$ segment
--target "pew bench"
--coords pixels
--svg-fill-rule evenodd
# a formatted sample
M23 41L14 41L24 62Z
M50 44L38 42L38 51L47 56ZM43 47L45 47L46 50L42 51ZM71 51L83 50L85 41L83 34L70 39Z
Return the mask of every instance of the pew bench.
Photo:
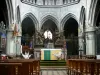
M22 63L0 63L0 75L22 75Z
M16 62L17 64L22 64L22 66L18 68L21 70L21 75L40 75L40 61L39 60L34 60L34 59L7 59L7 60L0 61L0 64L6 64L8 66L9 64L12 65L14 67L16 65ZM10 70L11 66L10 67L8 67ZM1 67L1 70L3 67ZM16 75L16 74L13 74L13 75ZM20 75L19 73L18 75ZM13 64L15 64L13 65ZM7 63L7 64L6 64ZM8 65L7 64L8 64ZM2 66L3 66L3 65ZM11 69L12 70L12 69ZM10 71L9 72L10 72ZM20 72L20 71L19 71ZM0 75L1 75L1 74Z
M66 64L67 64L68 71L68 75L100 75L100 60L88 59L68 59Z

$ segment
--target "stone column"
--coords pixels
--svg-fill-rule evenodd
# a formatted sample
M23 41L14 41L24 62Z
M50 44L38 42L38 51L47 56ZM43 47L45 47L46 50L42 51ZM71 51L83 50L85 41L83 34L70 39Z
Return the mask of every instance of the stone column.
M54 5L54 0L48 0L48 5Z
M48 5L51 5L51 0L48 0Z
M52 0L52 4L50 5L54 5L54 0Z
M39 5L43 5L43 0L37 0L37 3L35 4Z
M54 0L54 5L56 5L56 0Z
M18 55L18 57L21 53L21 36L17 36L16 45L16 55Z
M84 48L84 41L83 36L80 36L78 37L79 41L79 55L84 55L84 51L85 53Z
M70 3L72 1L69 0L66 2Z
M57 0L56 4L58 5L62 5L63 4L63 0Z
M63 4L66 4L68 2L65 0L63 0Z
M84 26L80 24L80 26L78 28L78 41L79 45L78 49L79 51L79 55L83 55L85 53L84 46L84 37L83 39L84 36L83 27Z
M43 0L43 5L45 5L45 0Z
M7 49L6 54L12 56L16 56L16 51L15 47L16 49L15 44L15 40L13 36L13 31L8 30L7 33L7 45L6 49L7 47L6 51Z
M96 53L95 40L95 30L92 26L92 28L89 28L87 29L85 34L86 34L85 38L86 36L86 55L95 55Z

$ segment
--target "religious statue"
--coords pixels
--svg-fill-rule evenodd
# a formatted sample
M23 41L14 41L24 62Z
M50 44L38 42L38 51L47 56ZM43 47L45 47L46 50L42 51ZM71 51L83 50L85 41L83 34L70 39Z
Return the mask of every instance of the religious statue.
M31 56L31 54L28 54L30 53L25 51L25 55L23 52L22 55L24 59L29 59Z
M62 33L58 33L57 35L56 33L55 44L63 44L63 41L64 37Z
M50 44L52 44L53 47L53 41L52 43L53 36L50 30L46 30L44 33L44 39L45 37L44 41L44 45L46 49L48 47L49 48L50 47L51 48Z
M45 39L41 36L43 35L38 32L36 32L36 44L40 44L38 45L43 44L43 39Z

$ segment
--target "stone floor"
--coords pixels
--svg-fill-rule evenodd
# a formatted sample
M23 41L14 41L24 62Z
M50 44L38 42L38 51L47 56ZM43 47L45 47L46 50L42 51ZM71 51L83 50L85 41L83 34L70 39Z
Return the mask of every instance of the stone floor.
M66 68L53 68L55 67L51 68L52 67L48 68L41 68L41 75L67 75L67 71Z

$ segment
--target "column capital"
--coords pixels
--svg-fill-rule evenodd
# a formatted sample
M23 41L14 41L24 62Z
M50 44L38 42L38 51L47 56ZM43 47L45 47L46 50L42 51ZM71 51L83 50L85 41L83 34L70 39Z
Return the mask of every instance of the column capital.
M85 30L85 33L92 32L93 32L97 29L93 26L89 26L91 27L87 27Z

